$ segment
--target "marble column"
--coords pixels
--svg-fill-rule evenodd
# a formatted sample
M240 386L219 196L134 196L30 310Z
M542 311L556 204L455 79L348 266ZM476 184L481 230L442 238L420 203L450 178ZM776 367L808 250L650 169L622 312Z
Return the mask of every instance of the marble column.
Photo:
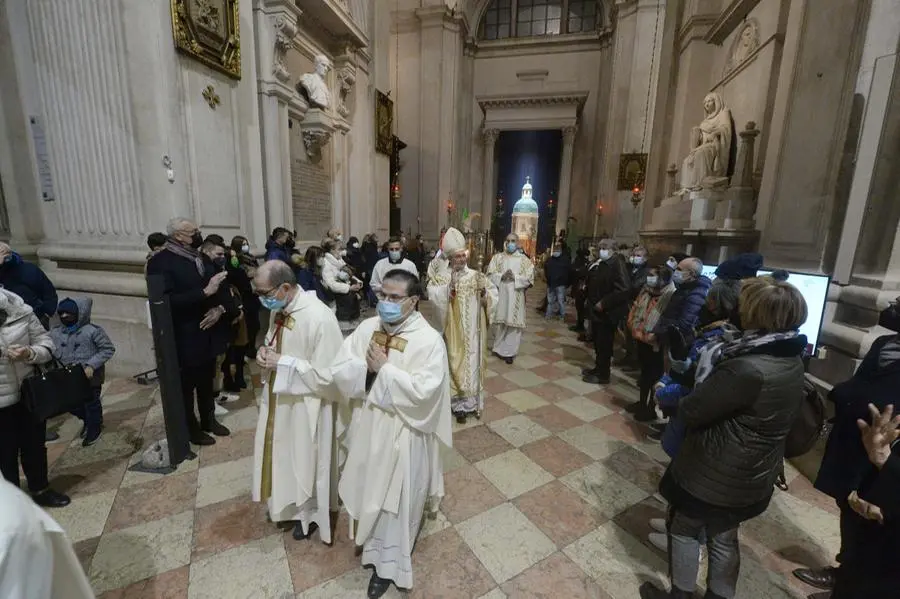
M563 142L560 177L558 192L558 200L556 222L556 232L565 229L569 213L570 205L572 170L575 138L577 133L577 126L569 126L562 129Z
M494 174L495 166L495 149L497 140L500 132L496 129L484 129L482 133L483 149L483 178L482 201L482 229L489 230L492 218L495 208L494 204L496 192L495 189L495 178Z
M298 21L303 12L290 0L255 0L254 5L258 64L257 83L262 144L267 229L271 229L278 225L293 228L293 215L291 193L289 121L293 120L293 126L299 127L308 107L291 83L291 76L286 63L286 56L298 31Z

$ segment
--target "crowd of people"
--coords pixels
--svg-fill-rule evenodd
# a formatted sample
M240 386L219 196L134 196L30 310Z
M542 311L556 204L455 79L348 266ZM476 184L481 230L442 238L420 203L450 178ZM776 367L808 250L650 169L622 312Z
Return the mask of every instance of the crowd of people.
M330 544L339 504L351 514L351 536L361 548L362 564L374 567L367 596L377 599L393 584L406 590L414 585L411 556L423 515L436 510L444 489L439 448L451 445L451 418L461 422L482 414L487 353L512 365L526 329L525 297L539 271L548 285L542 316L565 319L570 298L576 307L573 328L593 348L594 362L582 372L584 383L610 385L618 367L637 378L638 400L625 408L671 459L658 488L668 505L665 519L652 520L649 541L669 555L669 589L646 583L639 589L642 599L692 598L699 572L701 547L707 547L708 566L706 599L735 598L740 568L740 524L765 512L782 477L786 444L811 393L805 372L809 344L799 330L808 315L805 300L783 271L760 277L763 257L744 253L719 264L713 280L705 276L700 258L676 253L654 265L645 247L621 247L611 238L572 253L564 235L556 239L537 267L511 233L484 272L473 268L467 238L453 227L443 231L437 252L428 253L421 238L391 237L381 246L375 234L346 239L338 228L329 230L320 243L299 251L292 230L275 228L261 257L253 254L247 237L204 236L192 220L178 217L148 239L147 277L160 277L169 297L190 441L207 446L231 432L217 420L217 392L237 393L248 387L246 363L253 359L264 374L254 456L253 499L266 504L270 519L302 542L315 534ZM895 332L876 341L853 377L830 392L836 415L815 487L834 498L840 510L841 548L836 567L796 570L796 577L838 599L891 596L900 580L892 560L897 555L900 495L899 419L891 406L900 387L900 312L895 301L882 313L880 325ZM106 331L91 322L91 300L81 297L58 299L50 279L4 244L0 244L0 460L4 478L18 486L20 461L33 502L45 507L63 507L70 498L49 488L45 422L35 422L21 402L19 388L32 367L52 361L81 366L95 393L75 414L82 422L82 446L96 444L104 430L101 392L106 364L116 350ZM418 311L425 297L436 307L436 329ZM271 314L262 332L262 308Z

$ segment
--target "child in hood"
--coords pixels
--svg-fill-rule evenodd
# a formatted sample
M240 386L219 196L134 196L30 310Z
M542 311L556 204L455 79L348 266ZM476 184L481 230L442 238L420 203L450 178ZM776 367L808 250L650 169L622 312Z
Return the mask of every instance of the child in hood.
M92 299L88 298L66 298L57 306L60 323L51 330L51 336L55 345L54 357L65 365L81 365L91 383L94 398L73 414L82 420L84 424L81 435L83 447L91 446L100 438L103 420L101 400L101 391L105 376L105 364L115 355L115 346L103 328L91 322Z

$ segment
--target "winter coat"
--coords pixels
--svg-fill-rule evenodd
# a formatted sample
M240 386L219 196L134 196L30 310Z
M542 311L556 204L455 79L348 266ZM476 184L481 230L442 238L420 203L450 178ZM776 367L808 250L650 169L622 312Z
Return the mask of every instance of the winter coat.
M45 322L56 313L58 299L56 290L53 284L39 267L31 263L23 261L19 254L12 254L12 258L0 266L0 286L9 291L21 297L27 305L31 307L38 318Z
M115 346L103 328L91 323L92 299L88 298L68 298L78 306L78 322L71 328L61 325L54 326L50 332L55 348L53 353L56 358L65 365L80 365L91 368L94 372L91 384L95 387L101 387L105 380L105 365L113 356L116 350Z
M587 299L593 320L597 321L605 319L615 326L625 318L629 309L628 300L630 292L630 280L622 256L614 255L607 260L599 260L590 266L587 275ZM595 307L597 303L601 303L603 310L599 313Z
M52 359L53 341L30 306L19 296L4 289L0 289L0 311L7 312L7 318L0 328L0 408L7 407L19 402L21 384L24 379L33 372L33 365L48 363ZM29 347L34 351L34 359L24 362L11 362L8 357L8 348L14 345Z
M571 266L569 259L564 255L557 257L550 256L546 261L544 265L544 272L548 288L565 287L569 285Z
M856 421L869 418L868 404L873 403L880 411L890 404L900 409L900 359L879 365L879 357L886 344L899 336L894 334L877 338L855 373L850 379L835 386L827 398L834 403L835 417L815 484L817 489L841 502L845 501L850 492L857 489L870 465Z
M678 414L688 430L684 441L669 467L669 474L676 485L690 497L705 505L739 511L750 506L762 507L757 513L746 514L744 519L758 515L767 507L784 456L785 440L802 402L805 377L802 356L807 338L800 336L792 339L777 341L718 363L706 379L679 403ZM685 499L660 490L676 509L683 505Z
M312 269L308 267L301 269L298 273L298 282L305 291L315 291L319 300L326 304L331 304L335 301L333 295L325 290L320 279Z
M637 266L629 264L628 267L628 271L631 283L631 294L630 301L634 301L641 292L646 284L647 277L649 269L649 265L647 263Z
M279 260L284 262L293 268L296 268L291 258L291 251L283 246L270 239L266 244L266 248L265 261Z
M659 335L666 335L670 326L675 326L685 335L690 334L696 325L702 308L705 304L707 295L712 283L710 279L701 275L699 279L678 286L666 309L658 322L655 332Z

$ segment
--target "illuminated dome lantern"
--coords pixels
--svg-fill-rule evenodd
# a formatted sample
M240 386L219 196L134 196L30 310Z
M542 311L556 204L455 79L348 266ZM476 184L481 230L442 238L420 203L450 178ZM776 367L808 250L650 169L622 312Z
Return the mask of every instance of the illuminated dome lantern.
M538 204L533 198L533 188L530 182L530 177L526 177L526 181L522 189L522 196L514 205L512 213L512 232L518 236L520 245L527 255L533 259L536 254L536 248L539 214Z

